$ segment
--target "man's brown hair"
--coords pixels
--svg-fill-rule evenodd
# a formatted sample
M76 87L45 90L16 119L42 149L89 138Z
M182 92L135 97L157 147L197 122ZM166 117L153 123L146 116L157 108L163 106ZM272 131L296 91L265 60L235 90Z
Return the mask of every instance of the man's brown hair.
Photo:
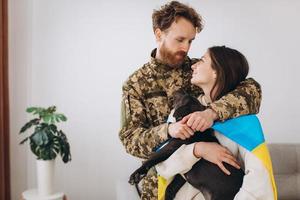
M196 29L198 33L203 29L203 23L202 18L193 8L181 3L177 1L172 1L169 3L164 5L158 10L154 10L153 14L152 15L153 31L154 31L158 28L162 30L163 31L169 28L173 22L177 20L177 18L182 17L186 19L192 23Z

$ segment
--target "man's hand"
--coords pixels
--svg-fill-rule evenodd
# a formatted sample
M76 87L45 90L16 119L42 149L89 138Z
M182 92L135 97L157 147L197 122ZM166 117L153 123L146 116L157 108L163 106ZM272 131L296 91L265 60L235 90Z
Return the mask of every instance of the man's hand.
M186 123L192 130L196 131L200 131L202 132L211 127L216 119L218 119L217 113L211 109L207 109L203 111L197 111L186 116L181 120L182 123Z
M183 140L184 140L191 137L193 134L194 136L194 131L188 126L184 123L182 123L182 119L181 121L177 121L179 122L169 124L168 130L168 134L173 138L179 138Z
M212 142L196 142L194 146L194 155L199 158L201 157L206 160L211 162L219 166L219 167L225 174L230 175L230 172L227 170L223 164L223 162L225 162L233 166L238 169L240 169L240 167L236 159L228 149L224 147L219 144Z

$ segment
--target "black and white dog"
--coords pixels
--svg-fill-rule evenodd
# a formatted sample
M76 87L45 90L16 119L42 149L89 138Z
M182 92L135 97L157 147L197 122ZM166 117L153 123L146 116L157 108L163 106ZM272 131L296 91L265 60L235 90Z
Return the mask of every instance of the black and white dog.
M186 181L199 190L207 197L212 200L232 200L242 185L244 173L242 169L238 169L224 162L224 166L230 171L231 175L227 175L216 165L204 159L200 159L184 176L177 174L171 183L167 187L165 195L165 200L175 199L174 198L176 194ZM150 168L170 157L182 144L189 144L202 141L203 142L214 142L219 143L213 133L213 129L210 128L203 132L198 131L191 137L185 140L183 140L172 138L167 141L158 151L153 153L147 161L130 176L129 183L132 184L138 184L140 181L147 173ZM185 116L193 112L205 110L205 107L196 99L182 90L180 90L174 94L174 105L175 110L173 115L178 122L180 120Z

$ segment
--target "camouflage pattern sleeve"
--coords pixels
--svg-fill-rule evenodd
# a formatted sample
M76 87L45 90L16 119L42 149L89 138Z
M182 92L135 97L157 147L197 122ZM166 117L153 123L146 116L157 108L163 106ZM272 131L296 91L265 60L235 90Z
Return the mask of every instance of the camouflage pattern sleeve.
M237 88L213 103L209 106L218 114L220 120L222 121L231 118L237 117L242 115L251 114L255 114L259 112L260 105L261 101L261 88L258 82L256 82L253 78L249 78L244 81L240 83L240 84Z
M135 90L134 88L127 85L126 84L123 88L121 115L121 129L119 135L121 141L125 147L126 151L130 154L137 157L148 159L151 153L152 153L152 149L164 141L168 138L168 124L166 123L153 127L147 117L146 113L146 109L141 98Z

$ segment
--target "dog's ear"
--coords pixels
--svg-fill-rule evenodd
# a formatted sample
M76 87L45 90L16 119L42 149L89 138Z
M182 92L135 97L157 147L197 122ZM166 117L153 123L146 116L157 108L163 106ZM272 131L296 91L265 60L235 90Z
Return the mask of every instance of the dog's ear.
M195 100L197 101L192 102L194 103L190 105L190 108L191 112L199 111L203 111L207 108L201 104L196 98Z
M173 116L176 120L176 122L179 121L185 116L191 113L189 107L187 106L182 106L176 109L175 110Z
M179 91L178 93L177 91L174 101L174 106L175 110L173 115L177 121L181 120L183 117L193 112L198 111L202 111L206 108L205 107L201 105L197 98L194 97L190 95L184 91Z
M178 90L173 93L174 102L179 101L183 96L187 94L187 92L183 89L182 88Z
M173 106L175 109L182 106L184 103L184 98L188 95L186 91L182 89L180 89L176 91L173 94L173 100L174 100L173 102L174 106Z

